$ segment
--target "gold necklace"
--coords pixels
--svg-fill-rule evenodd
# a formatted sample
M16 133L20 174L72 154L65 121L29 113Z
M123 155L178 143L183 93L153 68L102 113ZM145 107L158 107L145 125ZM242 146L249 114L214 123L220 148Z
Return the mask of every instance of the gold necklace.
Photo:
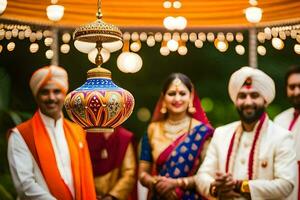
M183 133L181 132L185 130L187 131L189 127L189 124L191 119L190 117L186 117L182 119L177 121L173 121L169 119L166 120L164 124L164 132L165 136L171 139L173 139L177 138L179 133Z

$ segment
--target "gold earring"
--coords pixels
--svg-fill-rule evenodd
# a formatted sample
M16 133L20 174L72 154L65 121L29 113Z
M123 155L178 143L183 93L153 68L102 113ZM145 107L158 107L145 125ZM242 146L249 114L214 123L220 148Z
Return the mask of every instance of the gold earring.
M194 114L196 111L195 106L194 108L193 103L191 100L188 107L188 111L190 114Z
M160 111L162 114L166 114L167 113L167 109L165 104L163 101L162 106L160 110Z

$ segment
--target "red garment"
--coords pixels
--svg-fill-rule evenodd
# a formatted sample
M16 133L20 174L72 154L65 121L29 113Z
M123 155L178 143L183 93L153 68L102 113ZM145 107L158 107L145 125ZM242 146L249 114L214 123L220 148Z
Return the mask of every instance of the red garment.
M300 114L300 111L299 110L295 110L293 114L293 118L289 126L288 130L291 131Z
M58 169L52 144L46 129L40 115L37 111L32 118L16 127L21 134L40 169L46 182L50 192L53 196L60 200L72 200L73 198L68 186L64 182ZM77 125L63 118L63 126L70 153L71 164L74 183L75 195L75 200L92 200L96 199L90 159L88 152L88 147L85 138L85 133L83 129Z
M110 137L106 139L102 133L88 133L86 137L89 147L90 154L92 162L94 177L100 176L105 174L114 169L120 167L122 163L128 146L133 139L133 134L129 131L121 127L117 127L114 132ZM108 156L107 158L101 158L101 151L106 149Z

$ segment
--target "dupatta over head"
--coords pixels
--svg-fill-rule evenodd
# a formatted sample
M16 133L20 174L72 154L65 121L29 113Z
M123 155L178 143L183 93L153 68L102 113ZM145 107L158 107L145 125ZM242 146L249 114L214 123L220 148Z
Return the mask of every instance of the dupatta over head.
M191 117L201 122L211 128L213 128L212 127L201 105L201 101L193 87L191 93L193 101L193 105L195 108L196 112L193 114L191 114ZM160 111L162 107L164 99L164 95L162 93L157 103L156 104L153 115L151 121L152 122L158 121L162 120L166 118L167 113L165 114L161 113Z

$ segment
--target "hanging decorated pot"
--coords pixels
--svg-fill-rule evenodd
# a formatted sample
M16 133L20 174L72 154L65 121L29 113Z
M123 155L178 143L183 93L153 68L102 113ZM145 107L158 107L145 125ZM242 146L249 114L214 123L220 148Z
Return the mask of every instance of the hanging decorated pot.
M68 94L65 101L65 107L70 118L89 132L107 132L113 131L113 129L124 122L132 113L134 106L134 98L131 93L115 84L111 78L111 71L98 67L87 71L87 81L80 87Z
M103 60L101 53L100 53L103 46L109 47L111 46L115 47L115 43L122 42L122 34L118 27L114 26L115 25L105 23L102 19L101 8L101 2L98 0L98 5L97 20L91 23L78 27L75 31L73 35L75 42L77 41L76 48L82 51L87 49L87 46L92 46L93 48L97 48L98 53L95 60L97 67L92 69L87 72L87 80L82 86L71 92L67 96L65 100L65 107L70 118L89 132L113 132L113 129L124 122L132 113L134 106L134 98L131 93L115 84L112 80L110 71L101 67ZM119 45L118 48L123 47Z

